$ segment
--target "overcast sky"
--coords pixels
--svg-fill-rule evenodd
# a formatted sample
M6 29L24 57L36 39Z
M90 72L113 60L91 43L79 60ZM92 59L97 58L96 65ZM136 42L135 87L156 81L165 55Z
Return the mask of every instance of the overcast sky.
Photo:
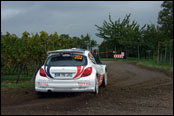
M61 34L68 34L72 37L75 36L80 37L81 34L85 35L89 33L92 39L96 40L99 44L104 40L97 37L96 38L95 33L99 32L96 29L95 24L101 26L104 20L108 20L109 12L111 15L113 20L118 20L118 18L124 19L125 15L131 13L131 20L136 20L141 26L145 24L157 24L158 13L161 9L160 5L161 5L162 1L49 1L22 1L24 2L16 1L2 1L1 4L1 30L2 34L6 34L7 31L11 33L17 34L17 36L21 37L21 34L25 31L27 31L34 34L43 30L50 34L56 32L60 35Z

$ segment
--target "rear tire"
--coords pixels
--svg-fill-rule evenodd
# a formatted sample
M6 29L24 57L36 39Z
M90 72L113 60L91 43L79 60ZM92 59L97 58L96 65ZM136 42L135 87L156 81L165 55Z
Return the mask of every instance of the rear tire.
M102 87L106 87L107 85L107 72L105 70L104 78L102 83Z
M38 97L40 98L44 97L46 93L42 92L36 92Z
M98 77L96 75L95 84L95 95L98 95L99 94L99 90L98 81Z

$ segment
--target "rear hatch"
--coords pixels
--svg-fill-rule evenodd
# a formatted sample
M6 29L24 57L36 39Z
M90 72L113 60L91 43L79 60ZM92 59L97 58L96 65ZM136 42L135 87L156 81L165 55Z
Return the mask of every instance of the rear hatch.
M86 56L80 54L68 53L57 53L59 54L55 54L48 57L45 63L44 67L45 73L46 71L47 76L53 79L60 80L69 80L78 78L83 72L85 68L85 67L87 64L87 60Z

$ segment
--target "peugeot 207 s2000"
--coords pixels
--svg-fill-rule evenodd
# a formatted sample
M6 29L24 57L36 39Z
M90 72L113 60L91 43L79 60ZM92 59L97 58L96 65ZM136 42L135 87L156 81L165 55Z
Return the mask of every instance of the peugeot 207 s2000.
M97 94L99 93L99 88L101 85L105 87L107 84L107 78L106 65L105 65L101 63L97 63L94 56L92 55L90 51L83 49L79 49L74 48L70 49L66 49L51 51L47 52L48 56L44 64L37 73L35 80L35 89L37 93L50 92L93 92Z

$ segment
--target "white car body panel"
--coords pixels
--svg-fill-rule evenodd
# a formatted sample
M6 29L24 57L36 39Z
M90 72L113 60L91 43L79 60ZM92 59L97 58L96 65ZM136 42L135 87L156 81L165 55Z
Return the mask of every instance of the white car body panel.
M79 52L76 54L82 54L87 57L87 65L85 66L64 66L66 67L60 66L62 67L53 66L48 68L48 67L43 65L41 68L45 69L46 72L48 71L50 75L52 78L51 78L47 75L47 77L44 77L40 75L40 71L38 71L35 80L35 90L38 92L46 92L50 91L55 92L95 92L95 84L96 74L97 74L101 75L98 81L100 83L102 83L103 79L102 77L105 73L106 67L106 65L101 65L95 64L90 60L88 55L89 53L89 51L87 50L83 52ZM67 49L63 50L59 50L53 51L48 52L49 57L50 56L54 54L56 54L60 52L72 52L76 53L76 51L72 51L75 49ZM85 77L81 77L81 76L87 67L92 67L92 74L90 75ZM56 73L59 72L60 74L67 73L67 76L70 72L71 77L59 77L54 78L56 76L55 73ZM75 78L74 77L78 74L76 73L81 74Z

